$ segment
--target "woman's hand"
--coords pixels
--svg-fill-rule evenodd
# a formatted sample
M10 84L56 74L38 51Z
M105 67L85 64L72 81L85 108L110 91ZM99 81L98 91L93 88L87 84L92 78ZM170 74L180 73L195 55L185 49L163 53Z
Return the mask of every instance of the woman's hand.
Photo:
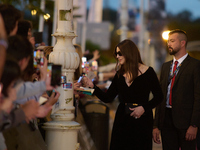
M98 50L96 50L93 52L93 56L92 60L96 60L100 58L100 55Z
M80 88L81 84L81 83L75 82L74 85L74 94L76 95L80 93L80 92L77 90L82 88ZM82 90L83 90L84 89L82 89Z
M39 65L38 66L38 67L40 71L40 81L45 81L47 77L47 64L48 62L46 58L44 56L43 58L44 62L43 66Z
M45 105L47 104L52 106L53 105L57 102L60 96L60 93L56 90L54 89L55 92L52 92L51 96L50 96L48 101L47 101Z
M93 88L94 86L93 82L87 77L85 75L82 80L82 86L84 87L88 87Z
M60 93L56 90L54 88L55 92L52 92L52 93L48 100L45 104L40 106L36 115L37 117L42 118L48 115L48 114L51 110L53 105L57 102L59 97L60 97Z
M29 40L29 42L33 45L31 46L35 47L35 38L34 37L30 37Z
M8 113L10 113L11 109L12 111L13 105L13 101L17 100L16 99L16 89L15 88L11 88L8 92L8 97L4 98L3 100L2 98L2 103L0 105L0 109Z
M36 116L36 117L40 118L44 118L46 115L47 117L47 115L50 111L52 109L52 105L51 105L47 103L45 105L41 105L38 110Z
M47 73L47 65L48 61L45 56L44 58L43 56L44 62L43 66L38 65L38 67L40 71L40 81L45 81L46 85L46 90L50 90L49 91L54 89L53 85L52 87L51 84L51 77L49 73ZM57 87L56 85L55 89Z
M134 111L129 115L132 116L136 119L140 118L143 114L145 111L143 107L141 106L140 106L133 108L128 108L132 111Z
M39 103L34 100L30 100L25 103L26 104L21 105L23 111L24 111L26 117L26 121L28 124L30 120L35 119L37 114L38 114L39 108Z
M0 39L8 40L7 39L7 34L6 33L4 21L2 16L0 13Z

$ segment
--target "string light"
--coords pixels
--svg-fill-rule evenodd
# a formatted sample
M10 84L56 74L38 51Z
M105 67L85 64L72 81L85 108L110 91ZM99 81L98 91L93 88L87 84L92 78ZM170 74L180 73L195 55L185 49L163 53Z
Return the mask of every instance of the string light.
M34 9L35 10L31 10L31 14L34 15L38 14L36 13L38 12Z
M170 32L168 29L166 32L165 30L162 34L162 38L165 40L168 40L169 36L169 32Z
M50 18L50 14L47 13L43 16L45 20L48 20Z

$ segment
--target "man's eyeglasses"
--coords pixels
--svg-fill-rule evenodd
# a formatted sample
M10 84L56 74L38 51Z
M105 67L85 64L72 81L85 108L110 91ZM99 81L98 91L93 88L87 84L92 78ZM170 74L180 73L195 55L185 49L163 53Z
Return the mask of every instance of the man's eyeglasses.
M122 53L120 51L116 52L115 50L115 54L116 58L118 53L119 56L122 56Z

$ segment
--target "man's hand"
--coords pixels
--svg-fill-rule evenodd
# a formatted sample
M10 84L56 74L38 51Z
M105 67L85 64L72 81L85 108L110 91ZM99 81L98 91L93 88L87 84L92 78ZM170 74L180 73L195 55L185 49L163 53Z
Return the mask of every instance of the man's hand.
M196 137L198 129L197 127L189 126L188 130L187 128L186 136L185 137L187 141L191 141L195 139L196 139Z
M153 131L153 139L155 143L160 144L161 143L160 136L160 130L158 128L154 128Z

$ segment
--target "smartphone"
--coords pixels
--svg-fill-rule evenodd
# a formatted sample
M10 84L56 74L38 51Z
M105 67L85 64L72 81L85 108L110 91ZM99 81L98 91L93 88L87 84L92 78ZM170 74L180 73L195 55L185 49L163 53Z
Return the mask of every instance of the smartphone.
M80 76L77 82L80 83L83 77L84 76Z
M56 85L60 86L61 84L61 65L57 65L53 64L52 66L51 64L51 85L55 87Z
M37 65L43 66L44 64L44 51L42 50L35 50L33 55L34 57L34 62L33 60L34 65L33 63L35 70L37 67Z
M34 70L36 73L37 67L36 52L38 51L34 51L33 56L33 62Z
M49 97L51 97L52 93L56 91L53 89L54 90L46 91L46 92Z
M84 68L86 61L87 63L87 58L86 57L82 57L82 68Z
M62 74L61 79L61 84L65 84L66 82L66 76L63 76Z

